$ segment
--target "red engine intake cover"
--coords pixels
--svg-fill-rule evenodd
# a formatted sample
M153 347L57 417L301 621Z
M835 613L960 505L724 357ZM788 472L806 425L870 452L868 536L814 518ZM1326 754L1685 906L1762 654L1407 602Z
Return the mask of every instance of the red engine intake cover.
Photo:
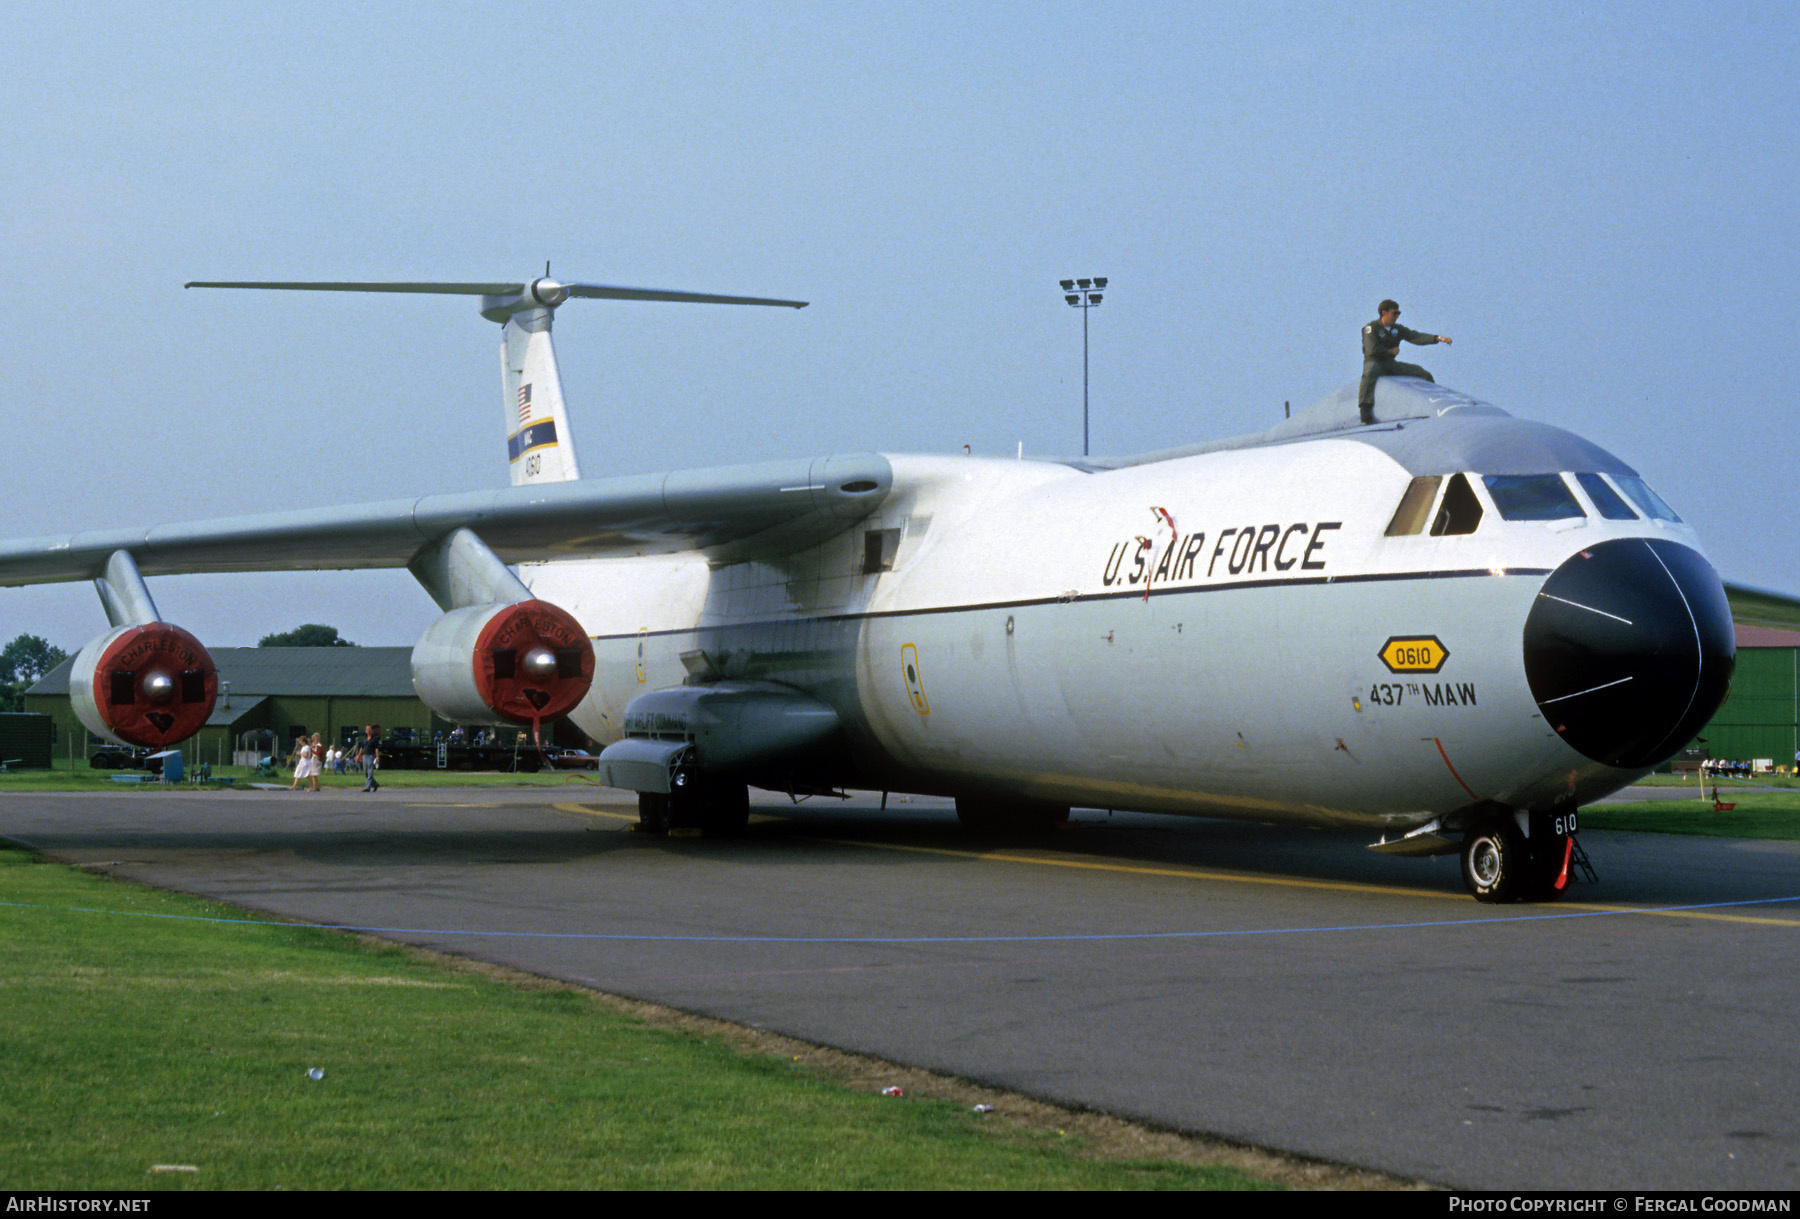
M530 600L507 606L486 625L479 635L473 657L475 683L481 698L499 715L520 725L549 720L569 714L580 702L592 684L595 662L591 642L578 622L567 611L544 601ZM541 648L556 659L553 673L535 672L528 659Z
M116 737L130 744L154 748L174 745L194 735L212 713L218 691L218 674L212 658L195 637L183 629L167 623L157 622L134 627L120 636L100 655L93 674L94 703L99 714Z

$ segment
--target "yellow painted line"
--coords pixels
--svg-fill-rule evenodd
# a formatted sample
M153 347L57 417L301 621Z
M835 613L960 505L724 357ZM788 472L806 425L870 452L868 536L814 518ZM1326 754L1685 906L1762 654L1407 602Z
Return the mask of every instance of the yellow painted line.
M1195 880L1209 880L1296 888L1319 889L1420 897L1447 897L1444 893L1351 882L1318 881L1163 866L1118 864L1098 861L901 845L845 839L817 839L841 844L904 852L939 855L988 862L1013 863Z
M503 806L496 802L408 802L403 806L418 808L498 808Z
M814 840L885 850L946 856L984 862L1011 863L1182 879L1216 881L1292 888L1428 898L1460 902L1472 900L1461 894L1362 883L1309 880L1197 869L1121 864L1088 860L901 845L858 840L818 838ZM1733 914L1708 911L1646 908L1574 902L1514 907L1523 910L1542 910L1545 914L1566 911L1643 914L1768 926L1800 927L1800 919Z
M988 851L976 851L810 836L806 840L881 850L932 855L995 863L1007 863L1183 879L1260 885L1277 887L1436 899L1459 902L1471 900L1464 894L1353 882L1311 880L1189 868L1133 864ZM1786 918L1694 910L1662 909L1567 901L1517 909L1539 909L1546 913L1565 911L1651 915L1763 926L1800 927L1800 918ZM612 812L575 804L557 803L551 806L560 811L601 818L636 822L637 812Z
M1719 913L1713 911L1645 908L1587 903L1558 903L1555 908L1589 911L1656 915L1665 917L1697 919L1736 923L1792 927L1800 927L1800 918L1791 919Z
M552 803L551 808L564 812L607 819L636 822L639 816L635 810L628 813L622 812L613 812L571 803Z

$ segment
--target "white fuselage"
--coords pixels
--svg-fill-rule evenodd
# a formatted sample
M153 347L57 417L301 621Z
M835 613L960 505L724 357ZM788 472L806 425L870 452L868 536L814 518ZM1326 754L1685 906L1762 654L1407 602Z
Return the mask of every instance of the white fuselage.
M1540 711L1526 683L1520 633L1547 574L1583 547L1613 537L1656 536L1695 545L1687 526L1652 520L1503 521L1490 502L1480 529L1462 536L1383 535L1411 474L1382 450L1343 438L1326 438L1089 473L1061 464L951 457L892 457L893 489L877 513L836 538L778 561L713 564L698 555L544 563L520 571L536 595L568 608L594 638L597 680L573 719L603 743L620 738L626 705L640 694L694 680L780 681L830 704L844 725L846 753L832 782L895 790L1016 797L1077 805L1409 828L1481 800L1521 808L1580 802L1634 777L1570 749ZM1433 638L1445 653L1432 672L1382 659L1390 639ZM868 535L887 530L891 569L870 571L882 549Z

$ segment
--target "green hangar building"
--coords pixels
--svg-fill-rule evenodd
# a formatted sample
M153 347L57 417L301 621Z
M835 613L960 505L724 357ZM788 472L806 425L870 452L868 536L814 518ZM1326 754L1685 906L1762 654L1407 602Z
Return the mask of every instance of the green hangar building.
M1792 770L1800 747L1800 632L1738 624L1736 628L1737 647L1736 664L1728 698L1700 735L1702 750L1712 758L1745 761L1770 758L1777 767Z

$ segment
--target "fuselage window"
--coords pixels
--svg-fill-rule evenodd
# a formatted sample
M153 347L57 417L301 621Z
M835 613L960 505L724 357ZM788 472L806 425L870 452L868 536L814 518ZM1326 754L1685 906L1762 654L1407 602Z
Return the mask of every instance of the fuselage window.
M1503 519L1511 521L1535 521L1582 517L1586 515L1559 474L1541 475L1486 475L1484 482Z
M1634 476L1616 474L1611 477L1621 491L1647 516L1656 519L1679 523L1681 519L1643 480Z
M1430 518L1430 512L1443 476L1420 476L1414 478L1409 485L1386 530L1386 537L1416 535L1422 532Z
M1439 510L1430 530L1431 535L1437 536L1469 534L1475 532L1483 515L1482 505L1463 474L1457 473L1450 478Z
M1598 473L1575 473L1575 478L1602 517L1608 520L1636 520L1637 516L1623 499Z

